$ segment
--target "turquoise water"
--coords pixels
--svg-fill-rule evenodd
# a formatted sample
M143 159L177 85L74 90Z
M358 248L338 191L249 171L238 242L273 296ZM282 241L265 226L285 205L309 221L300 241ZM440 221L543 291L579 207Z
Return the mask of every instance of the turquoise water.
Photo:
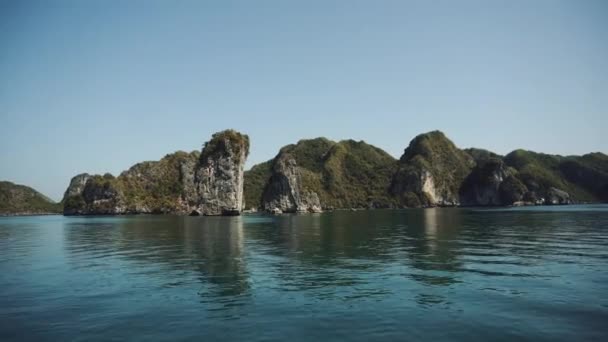
M479 341L544 340L549 341L608 340L608 205L494 209L451 209L385 210L278 216L202 217L138 216L124 217L32 217L0 218L0 341L102 341L113 340L146 341L156 340L309 341L313 340L334 341L444 340Z

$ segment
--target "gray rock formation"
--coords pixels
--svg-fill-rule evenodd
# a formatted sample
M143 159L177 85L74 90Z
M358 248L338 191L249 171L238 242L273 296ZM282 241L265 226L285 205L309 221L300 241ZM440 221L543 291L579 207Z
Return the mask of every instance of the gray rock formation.
M198 160L191 158L186 160L179 164L179 181L182 187L181 200L180 206L184 209L181 211L187 212L193 204L195 205L197 198L197 190L195 184L195 176L196 168L200 159L200 155Z
M213 135L212 139L206 143L202 152L177 152L166 156L159 161L138 163L116 178L109 174L103 176L83 174L74 177L64 195L64 215L73 215L163 213L207 215L238 215L242 211L243 193L243 178L244 164L249 151L249 141L247 136L232 130L227 130Z
M416 137L412 140L399 161L399 167L393 177L389 191L393 196L397 197L402 204L409 207L446 206L456 206L460 204L459 190L464 179L468 176L475 164L473 158L467 153L457 148L442 132L434 131Z
M493 160L477 166L465 180L461 192L461 202L465 205L474 205L493 206L502 205L502 200L500 194L500 187L502 183L510 174L503 162L498 160Z
M69 185L64 194L63 200L64 204L64 215L79 215L86 214L88 210L87 206L83 198L83 194L87 181L92 177L86 173L81 174L77 175L72 178Z
M570 195L566 192L562 190L552 187L548 190L544 203L547 204L553 205L564 204L570 204L571 202Z
M295 159L288 154L279 154L276 158L273 165L273 173L264 191L262 201L263 209L272 213L321 212L322 208L318 195L314 192L304 190L302 184L302 178L301 171L298 167Z
M203 215L237 215L242 211L243 199L244 165L249 149L248 139L235 132L238 137L223 133L214 135L211 143L207 143L201 155L200 164L197 168L194 179L194 183L199 199L190 211L197 212Z
M64 195L64 215L76 215L97 214L101 215L116 214L123 214L127 212L124 196L121 190L117 187L116 178L109 174L102 176L97 175L93 176L86 174L81 174L72 178L69 186Z
M83 200L88 204L88 211L105 215L123 214L127 213L127 209L124 196L122 192L113 181L116 178L108 176L104 176L100 182L89 179L86 183L82 193Z
M496 206L503 205L511 205L521 201L527 190L525 186L513 175L513 171L501 160L496 158L480 161L465 180L460 191L461 204L466 205Z
M64 198L67 198L72 196L76 196L82 194L83 191L87 181L92 177L90 175L86 173L82 173L82 174L77 175L72 178L69 185L64 194Z

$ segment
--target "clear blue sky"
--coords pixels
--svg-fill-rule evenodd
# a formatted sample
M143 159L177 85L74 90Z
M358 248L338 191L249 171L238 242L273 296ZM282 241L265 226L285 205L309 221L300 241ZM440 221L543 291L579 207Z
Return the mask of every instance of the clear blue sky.
M460 147L484 147L502 154L518 148L561 154L580 154L593 151L608 151L608 1L542 1L279 1L0 1L0 179L30 185L55 199L60 199L71 177L80 172L117 174L138 161L155 160L175 150L198 150L213 132L232 127L250 135L252 145L248 166L272 158L281 146L305 138L323 136L336 140L351 138L375 144L398 158L414 135L440 128Z

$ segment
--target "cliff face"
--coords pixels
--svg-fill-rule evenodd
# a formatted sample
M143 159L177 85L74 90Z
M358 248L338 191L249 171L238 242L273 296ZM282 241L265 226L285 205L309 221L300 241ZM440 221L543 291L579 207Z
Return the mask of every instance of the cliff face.
M461 150L441 132L435 131L416 136L409 144L400 160L396 161L385 152L366 143L349 140L335 142L322 138L300 141L296 144L283 147L275 159L255 166L245 173L245 187L248 207L264 209L268 211L316 211L318 204L323 208L465 206L492 206L534 204L561 204L608 201L608 156L601 153L565 157L518 150L502 156L486 150L473 148Z
M281 154L275 159L272 171L272 175L264 191L262 199L263 209L270 212L320 212L322 209L318 194L315 192L305 188L302 183L302 170L298 168L296 160L288 154Z
M389 192L403 204L410 207L429 206L455 206L460 204L459 191L462 183L475 165L474 159L467 153L457 148L442 132L436 131L419 135L410 142L399 162L398 170L393 176Z
M417 136L406 149L399 162L399 168L393 177L390 191L404 206L413 207L466 205L469 206L491 206L533 204L568 204L573 203L606 201L608 197L608 157L601 153L594 153L580 157L576 156L563 157L520 150L513 151L504 157L482 149L459 149L440 132L436 131Z
M166 156L159 161L149 161L136 164L116 177L109 174L103 176L83 174L74 177L64 195L64 215L146 213L187 213L189 207L186 199L190 196L193 176L187 175L194 172L193 166L197 163L199 152L177 152Z
M193 212L205 215L237 215L242 211L244 176L244 164L249 151L249 142L247 137L235 132L222 132L214 135L211 141L206 144L202 152L199 164L195 173L194 183L198 194L196 203L194 205Z
M163 213L217 215L239 214L242 209L241 205L243 196L243 168L249 149L248 136L229 130L214 134L212 138L205 146L202 152L177 152L166 156L159 161L143 162L135 165L115 178L108 174L103 176L83 174L74 177L64 195L64 215L120 214L137 213Z
M0 216L11 215L27 215L46 214L61 213L61 205L53 201L32 188L22 185L15 184L11 182L4 181L0 181Z
M412 140L398 161L380 149L361 141L345 140L336 142L323 138L305 140L283 147L274 159L255 166L247 172L242 171L249 149L248 136L229 130L215 134L200 152L175 152L157 161L138 163L117 177L82 174L73 178L64 196L64 214L69 215L146 213L169 213L203 215L232 215L240 213L244 207L276 212L312 212L334 208L374 208L452 206L486 206L532 204L561 204L608 201L608 156L602 153L593 153L582 156L560 156L517 150L503 156L481 149L460 149L442 133L437 131L419 135Z
M89 211L93 211L97 214L122 214L127 212L127 208L124 194L117 179L109 174L102 176L94 176L88 179L82 191L82 199L87 205L83 213Z
M246 175L245 188L253 194L263 194L258 197L250 197L247 207L260 208L269 211L318 211L322 208L392 207L393 203L386 191L392 174L396 165L396 160L382 150L360 141L347 140L336 142L323 138L301 140L297 144L284 146L274 160L253 168Z
M505 165L501 159L494 157L488 160L478 161L477 165L465 179L460 189L460 200L462 205L470 205L493 206L512 204L523 200L523 197L527 190L523 184L515 176L515 171Z

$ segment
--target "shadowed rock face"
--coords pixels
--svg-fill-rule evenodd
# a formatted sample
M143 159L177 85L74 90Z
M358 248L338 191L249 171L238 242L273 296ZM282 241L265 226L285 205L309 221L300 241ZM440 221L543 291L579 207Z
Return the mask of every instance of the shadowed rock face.
M92 213L97 214L121 214L126 212L125 201L123 193L117 185L116 179L109 174L102 176L96 175L92 176L85 173L73 177L64 195L64 215L84 215Z
M87 182L91 177L88 173L84 173L73 177L71 180L69 185L64 194L63 201L64 199L64 215L76 215L85 214L87 211L85 204L84 199L82 195Z
M547 198L545 198L545 204L550 204L554 205L559 204L569 204L571 203L570 196L568 193L562 190L555 188L550 188L547 193Z
M281 154L274 160L273 173L265 189L262 202L264 210L275 213L284 212L321 212L321 204L317 193L303 189L302 184L302 176L295 160L288 154Z
M492 159L478 164L467 177L464 181L460 191L460 200L463 205L475 205L492 206L503 205L503 197L501 191L501 185L507 178L511 176L511 172L500 159ZM520 198L516 200L521 200L521 196Z
M243 169L249 150L249 141L247 136L231 130L227 130L213 135L211 140L205 144L202 152L177 152L166 156L161 160L136 164L116 178L108 174L103 176L83 174L74 177L64 195L64 215L72 215L162 213L213 215L238 215L242 211L243 193Z

